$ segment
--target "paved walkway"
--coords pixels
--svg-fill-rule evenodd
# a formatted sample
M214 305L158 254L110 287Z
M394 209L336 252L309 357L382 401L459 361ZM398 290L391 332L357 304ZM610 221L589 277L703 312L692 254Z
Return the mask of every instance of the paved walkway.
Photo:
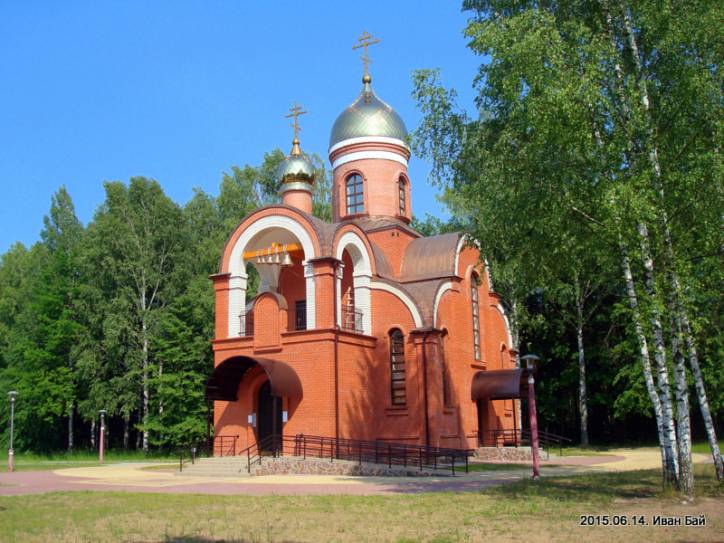
M192 493L225 495L236 494L258 495L335 494L370 495L440 491L476 491L489 486L517 480L530 476L530 471L519 468L478 472L452 477L375 477L287 475L230 478L178 477L174 472L142 469L160 465L151 463L123 463L103 466L70 468L51 471L33 471L9 473L0 473L0 495L36 494L45 492L90 490L165 493ZM542 476L568 475L596 471L620 471L660 467L660 456L657 448L647 449L619 449L603 456L584 456L554 457L543 463ZM696 454L695 462L707 461L707 456Z

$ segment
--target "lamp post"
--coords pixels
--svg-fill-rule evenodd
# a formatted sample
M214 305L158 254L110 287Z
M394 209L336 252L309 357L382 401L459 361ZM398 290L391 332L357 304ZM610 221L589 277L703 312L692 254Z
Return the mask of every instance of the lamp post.
M537 355L529 354L520 358L524 361L528 375L528 399L531 439L531 448L533 467L533 478L536 479L540 477L539 441L534 386L534 372L540 359Z
M8 396L10 401L10 435L8 455L8 471L13 473L14 467L14 452L13 448L14 430L14 410L15 400L17 396L17 391L12 391L8 392Z
M105 414L108 412L105 410L100 410L100 425L99 448L99 463L102 464L104 463L104 452L105 430Z

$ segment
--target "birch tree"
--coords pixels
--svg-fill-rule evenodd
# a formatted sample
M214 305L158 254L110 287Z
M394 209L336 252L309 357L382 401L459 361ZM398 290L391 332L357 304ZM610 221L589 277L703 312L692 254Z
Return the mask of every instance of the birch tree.
M102 258L98 263L104 273L108 273L116 287L116 295L122 304L127 303L134 328L135 352L128 354L137 359L138 369L129 364L131 375L137 375L140 382L142 445L144 452L149 450L149 432L148 428L151 393L149 381L154 362L151 358L151 342L157 326L156 314L167 302L164 291L180 247L182 218L179 207L170 200L155 181L133 177L128 186L118 182L105 183L106 200L94 219L98 234L98 242L102 249Z
M453 92L443 89L435 72L421 71L415 77L415 94L424 116L415 138L415 151L433 160L433 176L447 191L447 200L454 212L469 219L473 233L499 250L499 259L529 259L537 263L585 240L605 254L618 254L643 372L661 444L665 482L678 485L680 455L669 372L667 337L673 344L679 336L664 332L664 322L670 315L683 342L690 367L695 374L696 339L685 331L689 305L679 269L685 255L702 253L701 239L685 233L686 225L671 219L688 206L708 207L703 216L713 217L712 224L700 226L703 233L721 226L721 216L712 210L720 199L721 179L713 179L702 165L718 163L715 112L721 113L721 88L711 25L721 10L706 1L692 10L650 2L637 2L634 9L624 2L568 2L561 4L472 0L463 5L475 13L466 31L472 50L485 58L476 81L478 116L473 118L455 108ZM688 409L681 390L677 389L679 431L687 426ZM702 409L717 467L721 460L712 438L714 426ZM589 239L581 235L581 222L596 226ZM702 131L683 134L693 120L701 121ZM702 203L694 186L713 195L709 202ZM675 359L675 383L682 376ZM672 355L680 356L681 341ZM672 186L677 198L667 195ZM677 244L676 235L687 242Z

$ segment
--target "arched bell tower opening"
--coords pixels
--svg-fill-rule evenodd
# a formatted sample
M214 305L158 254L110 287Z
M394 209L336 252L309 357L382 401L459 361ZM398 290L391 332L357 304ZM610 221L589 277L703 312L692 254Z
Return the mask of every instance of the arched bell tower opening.
M338 276L337 301L337 322L340 328L370 335L372 330L371 299L371 285L372 273L370 256L362 239L355 232L346 232L340 239L337 245L336 256L341 262L341 272Z
M228 332L229 337L250 335L253 330L253 314L254 300L247 297L249 282L248 266L253 266L259 277L259 284L256 293L257 297L268 292L280 295L286 300L288 320L280 325L286 330L311 329L316 328L315 284L311 266L307 261L316 256L311 237L299 221L287 216L267 216L256 221L240 236L233 249L230 262Z

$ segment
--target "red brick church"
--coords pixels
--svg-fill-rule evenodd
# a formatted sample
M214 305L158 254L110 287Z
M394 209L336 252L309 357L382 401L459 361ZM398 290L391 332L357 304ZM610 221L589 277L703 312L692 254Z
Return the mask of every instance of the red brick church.
M274 434L302 434L458 448L475 448L491 430L520 428L517 401L495 391L497 370L515 369L516 361L506 316L477 248L460 233L424 237L411 227L412 181L408 175L409 150L405 123L393 109L376 96L366 69L361 94L340 114L332 126L328 151L333 173L333 223L312 216L313 168L295 136L290 154L280 166L279 182L282 204L262 207L241 220L223 249L219 272L212 277L216 295L214 352L215 368L206 386L206 398L214 403L214 436L235 438L237 451ZM259 275L258 295L247 296L251 266Z

